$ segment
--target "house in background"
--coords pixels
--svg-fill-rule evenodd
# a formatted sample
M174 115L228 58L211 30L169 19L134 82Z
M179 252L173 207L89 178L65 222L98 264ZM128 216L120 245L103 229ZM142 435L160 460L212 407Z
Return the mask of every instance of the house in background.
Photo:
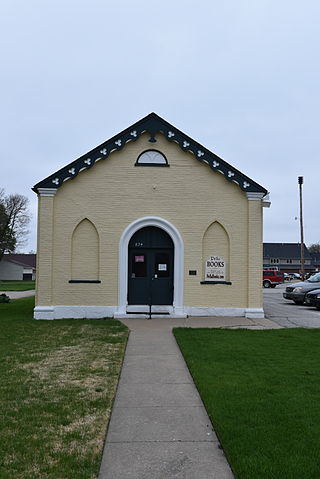
M264 269L276 269L279 271L289 273L300 273L301 267L300 250L300 243L263 243L263 265ZM316 270L317 259L310 253L305 245L304 246L305 272L308 273ZM319 257L318 262L319 264Z
M35 280L36 274L36 254L5 254L0 262L0 280Z
M149 312L167 317L206 316L215 315L257 317L264 317L261 285L262 271L262 206L270 206L267 190L156 114L152 113L35 185L33 189L37 194L39 200L36 303L34 314L35 319L126 317L147 317Z
M320 252L316 252L318 253L310 253L312 259L312 263L313 265L314 271L320 271Z

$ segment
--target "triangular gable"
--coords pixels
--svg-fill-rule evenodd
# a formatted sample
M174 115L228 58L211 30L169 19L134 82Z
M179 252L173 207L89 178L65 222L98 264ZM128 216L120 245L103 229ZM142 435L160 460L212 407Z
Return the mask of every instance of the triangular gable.
M59 188L66 180L75 178L81 171L91 168L98 161L106 158L114 151L120 150L130 141L137 141L143 133L148 132L150 136L149 142L154 143L157 141L155 137L158 132L162 133L168 141L176 142L182 150L192 153L198 161L206 163L215 171L222 173L228 181L236 182L242 190L246 192L258 192L267 194L267 190L239 171L194 140L154 113L151 113L134 124L92 150L38 183L33 187L33 191L38 192L38 188Z

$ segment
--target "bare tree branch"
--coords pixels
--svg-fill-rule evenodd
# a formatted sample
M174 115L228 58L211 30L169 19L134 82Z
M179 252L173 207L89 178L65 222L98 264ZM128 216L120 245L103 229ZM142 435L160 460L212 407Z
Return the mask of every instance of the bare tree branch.
M308 248L309 252L312 253L320 253L320 242L316 243L314 243L309 245Z
M25 196L18 194L5 195L4 189L0 188L0 260L1 260L5 252L13 252L17 246L22 244L28 232L27 227L30 221L30 215L28 208L29 201Z

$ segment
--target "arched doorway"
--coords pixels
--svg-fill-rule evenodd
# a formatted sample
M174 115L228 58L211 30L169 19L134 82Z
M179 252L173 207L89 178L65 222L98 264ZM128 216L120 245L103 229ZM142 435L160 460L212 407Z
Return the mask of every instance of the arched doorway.
M172 240L168 233L162 229L155 226L147 226L140 229L134 233L129 242L128 249L128 305L173 305L174 264L174 245Z
M118 305L114 315L115 318L120 318L127 317L127 314L136 310L135 306L128 306L128 261L129 243L133 235L139 230L147 226L154 226L166 232L172 240L174 245L174 268L173 291L173 301L172 305L165 308L161 305L161 311L165 310L169 312L169 317L182 318L186 317L183 304L184 268L184 246L182 238L178 230L173 224L161 217L150 216L140 218L135 220L126 227L121 236L119 243L119 264L118 287ZM149 308L142 309L147 313Z

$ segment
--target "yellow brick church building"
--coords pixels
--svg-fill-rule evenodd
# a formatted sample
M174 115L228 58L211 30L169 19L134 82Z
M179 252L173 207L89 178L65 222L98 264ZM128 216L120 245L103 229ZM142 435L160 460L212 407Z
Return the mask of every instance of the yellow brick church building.
M35 185L33 189L37 194L39 199L36 301L34 312L35 319L126 317L146 317L150 314L165 317L207 316L211 315L263 317L262 294L262 208L269 205L267 190L153 112L136 123Z

